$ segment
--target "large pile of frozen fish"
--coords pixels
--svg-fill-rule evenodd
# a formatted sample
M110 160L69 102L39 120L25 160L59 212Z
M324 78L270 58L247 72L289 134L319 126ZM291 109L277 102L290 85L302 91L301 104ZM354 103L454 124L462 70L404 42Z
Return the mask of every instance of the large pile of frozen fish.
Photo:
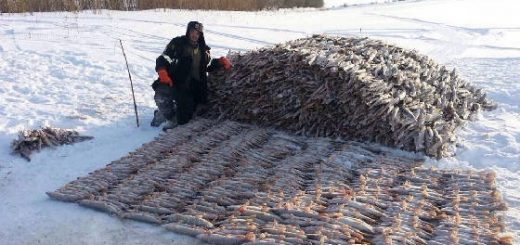
M288 135L274 130L228 121L197 120L192 123L177 127L122 158L111 163L48 194L52 198L63 201L76 202L83 206L103 211L119 217L162 225L167 230L192 236L211 244L512 244L511 237L504 233L504 223L499 211L506 208L501 196L495 187L495 172L448 171L420 167L422 160L374 145L346 141Z
M235 67L232 72L221 72L213 75L210 84L210 109L207 115L267 126L271 126L308 136L340 136L346 139L366 140L412 151L419 151L438 158L453 154L456 128L481 110L494 109L495 105L487 99L485 93L460 77L455 70L451 70L416 52L390 45L378 40L357 37L349 38L317 35L246 53L229 55Z

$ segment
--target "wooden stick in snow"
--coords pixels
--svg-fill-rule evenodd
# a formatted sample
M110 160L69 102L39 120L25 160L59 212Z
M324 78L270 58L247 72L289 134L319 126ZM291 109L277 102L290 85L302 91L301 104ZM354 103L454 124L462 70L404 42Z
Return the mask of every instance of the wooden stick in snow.
M134 106L134 109L136 117L136 122L138 128L139 126L139 118L137 108L134 91L132 79L128 64L126 54L124 50L123 44L121 39L119 39L122 50L125 60L128 73L130 81L132 94Z

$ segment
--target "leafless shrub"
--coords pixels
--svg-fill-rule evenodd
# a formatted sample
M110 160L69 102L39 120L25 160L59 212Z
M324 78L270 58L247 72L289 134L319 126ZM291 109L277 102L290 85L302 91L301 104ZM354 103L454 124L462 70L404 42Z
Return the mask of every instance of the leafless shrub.
M67 11L72 12L80 10L97 10L101 9L122 10L126 11L133 10L139 10L161 8L184 9L206 9L244 11L252 11L266 9L288 8L297 7L323 7L323 0L0 0L0 13L42 12L61 11Z

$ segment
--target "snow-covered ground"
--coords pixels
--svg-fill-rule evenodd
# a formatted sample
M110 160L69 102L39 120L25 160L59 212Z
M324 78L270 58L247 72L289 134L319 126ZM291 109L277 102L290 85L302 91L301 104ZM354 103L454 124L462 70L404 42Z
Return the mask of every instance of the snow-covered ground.
M45 194L122 156L159 134L160 129L150 127L149 123L154 106L150 84L156 75L153 69L155 59L171 38L185 32L185 24L192 19L205 23L207 41L213 47L212 54L216 56L225 55L229 49L248 50L317 33L351 36L356 35L382 39L404 47L416 49L451 67L456 67L464 77L487 90L490 96L500 104L497 110L485 113L459 132L461 137L456 157L440 160L428 160L429 165L448 168L494 169L498 174L498 184L510 208L507 214L508 227L516 237L516 244L520 242L520 88L520 4L516 0L424 0L340 8L288 10L253 12L191 11L172 10L129 12L102 11L96 14L89 12L0 15L0 244L194 244L192 239L175 235L153 226L115 218L71 204L52 201ZM95 140L34 154L31 163L9 154L9 144L15 137L18 130L38 127L43 125L77 129L87 135L96 136ZM136 128L129 82L118 39L122 39L126 49L133 78L142 127ZM325 6L332 7L360 1L328 0Z
M346 7L364 5L373 4L388 3L400 1L401 0L325 0L324 3L324 8L335 8Z

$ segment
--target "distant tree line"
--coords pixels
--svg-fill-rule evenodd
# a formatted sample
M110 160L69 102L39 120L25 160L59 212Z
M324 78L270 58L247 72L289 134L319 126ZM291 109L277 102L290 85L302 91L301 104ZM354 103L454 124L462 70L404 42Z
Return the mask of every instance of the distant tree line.
M268 9L288 8L297 7L322 7L324 3L323 0L0 0L0 13L36 12L67 11L94 10L104 9L129 11L161 8L182 9L202 9L249 11Z

